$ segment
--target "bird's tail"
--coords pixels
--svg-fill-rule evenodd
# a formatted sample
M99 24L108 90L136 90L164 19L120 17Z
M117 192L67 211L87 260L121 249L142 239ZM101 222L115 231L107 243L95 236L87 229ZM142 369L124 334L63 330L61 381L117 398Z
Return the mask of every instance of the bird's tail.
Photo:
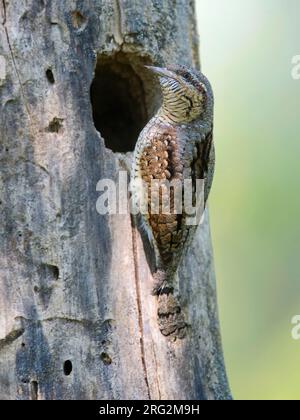
M187 325L178 297L174 293L174 288L172 285L172 280L166 271L159 269L153 275L155 283L153 290L153 294L158 296L158 322L160 330L163 335L172 339L181 338L185 337L187 329Z

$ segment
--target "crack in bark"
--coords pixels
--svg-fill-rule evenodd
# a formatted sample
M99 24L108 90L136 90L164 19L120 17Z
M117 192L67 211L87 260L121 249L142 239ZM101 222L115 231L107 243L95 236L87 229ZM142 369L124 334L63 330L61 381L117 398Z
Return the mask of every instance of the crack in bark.
M5 0L2 0L2 25L4 26L6 23L6 7Z
M24 328L19 328L12 331L8 334L7 334L5 338L1 339L0 340L0 350L4 348L6 346L11 344L21 336L24 334L25 330Z
M124 42L124 38L122 32L122 8L120 2L120 0L114 0L115 22L114 28L114 36L116 43L121 47Z
M5 0L2 0L3 14L3 18L2 25L3 25L7 41L11 56L13 65L20 87L21 95L23 99L24 105L27 113L30 120L31 122L31 116L29 107L27 102L22 84L20 75L16 62L12 47L10 40L9 34L6 25L7 21L7 17Z
M132 242L134 262L135 277L136 291L137 304L138 312L138 318L140 337L141 359L144 372L144 377L147 389L148 397L150 401L151 399L150 389L149 385L145 354L144 338L143 319L142 311L141 294L139 279L138 270L137 246L136 230L132 225Z
M196 5L194 1L190 3L191 22L192 22L189 28L189 35L190 43L192 51L192 58L194 67L200 69L200 62L198 50L199 38L199 33L197 23L195 19L196 13Z
M32 319L21 316L19 316L14 319L19 320L23 320L27 322L32 323L40 324L46 322L64 321L65 322L76 323L84 325L91 325L104 324L108 321L113 321L111 320L96 320L94 321L86 319L78 319L74 318L62 317L56 316L58 317L52 317L41 319ZM1 341L0 339L0 343L1 345Z
M50 177L51 176L48 170L43 166L38 163L28 159L19 159L22 161L23 160L24 163L33 165L34 166L42 171Z
M155 366L156 372L156 378L158 394L159 398L157 399L161 400L161 397L160 384L158 372L159 372L157 362L156 353L153 341L152 342L152 349L154 357Z

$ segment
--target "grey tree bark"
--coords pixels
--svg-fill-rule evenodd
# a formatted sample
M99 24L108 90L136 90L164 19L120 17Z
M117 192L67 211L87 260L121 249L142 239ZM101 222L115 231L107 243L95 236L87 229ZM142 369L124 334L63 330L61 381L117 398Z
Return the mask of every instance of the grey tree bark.
M208 217L200 228L194 244L180 270L180 286L181 302L189 326L186 338L172 341L160 333L157 322L157 298L151 295L152 277L146 255L149 251L129 215L100 216L96 210L98 180L105 178L118 179L119 170L126 170L138 133L156 109L159 101L159 92L143 64L180 63L198 67L198 46L193 1L151 0L0 0L1 19L0 26L0 220L0 399L229 399L230 395L224 367L218 321L214 272Z

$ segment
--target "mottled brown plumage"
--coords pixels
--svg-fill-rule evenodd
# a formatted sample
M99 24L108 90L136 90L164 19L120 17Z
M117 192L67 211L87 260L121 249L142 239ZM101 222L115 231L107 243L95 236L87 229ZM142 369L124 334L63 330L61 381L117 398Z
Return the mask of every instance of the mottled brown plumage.
M173 288L173 279L183 254L192 240L197 227L188 225L185 204L183 200L183 211L179 214L175 214L176 204L175 193L169 193L167 182L180 183L182 190L181 194L183 199L183 184L184 179L192 179L193 189L193 205L196 201L196 180L201 179L205 181L204 201L206 202L212 182L214 162L214 152L212 134L213 98L209 82L202 74L183 67L171 67L167 69L151 68L160 78L163 96L162 106L155 117L149 122L141 134L136 146L132 174L132 180L142 179L148 192L148 210L142 217L144 226L156 251L157 270L155 291L159 293L169 293ZM154 212L153 201L159 200L159 205ZM170 202L170 212L166 214L165 209ZM162 184L159 190L156 183Z
M176 130L171 127L167 127L162 124L157 131L151 140L151 144L144 149L140 162L140 168L142 179L149 185L149 207L148 222L151 228L159 250L161 257L165 264L171 261L174 249L178 247L182 239L181 220L181 216L174 213L175 204L174 203L174 195L170 195L164 196L164 192L168 193L168 190L162 185L159 192L159 214L151 214L151 196L153 193L151 186L151 182L155 184L154 180L162 181L166 180L170 181L177 180L182 180L183 172L182 153L176 141ZM164 201L170 201L170 214L163 214Z

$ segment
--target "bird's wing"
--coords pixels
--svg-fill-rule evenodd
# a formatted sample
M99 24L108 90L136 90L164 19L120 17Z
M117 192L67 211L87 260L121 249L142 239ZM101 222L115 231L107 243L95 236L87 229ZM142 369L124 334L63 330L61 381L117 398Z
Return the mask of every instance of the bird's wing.
M183 214L174 214L175 204L175 194L166 189L162 186L160 190L152 188L156 180L162 182L165 180L172 182L176 181L181 185L183 177L183 153L177 140L177 136L176 129L169 127L161 127L159 130L156 126L156 130L149 134L147 146L143 149L140 164L140 173L143 180L146 184L148 188L148 212L146 218L151 230L163 262L167 264L173 259L177 249L182 245L186 233L183 228ZM151 206L151 199L155 198L159 204L159 208L154 212ZM170 204L170 212L166 212L164 208L164 204Z
M205 137L197 146L197 156L195 165L197 169L196 170L196 178L204 180L204 204L206 204L211 188L213 180L214 175L215 161L215 149L213 139L213 127L211 130Z
M186 214L183 208L182 214L174 214L175 204L175 195L172 193L165 197L163 188L153 191L153 182L158 181L162 182L166 180L170 182L179 181L182 188L181 192L183 196L183 187L182 183L185 177L194 179L204 179L205 183L204 188L204 199L206 203L208 197L212 182L214 167L214 152L212 132L207 135L206 138L196 145L197 149L196 157L187 157L183 146L184 142L180 142L175 128L165 127L157 128L148 134L147 145L143 150L141 154L140 165L140 174L148 189L148 214L145 215L146 221L150 228L163 262L168 265L172 261L179 260L185 246L190 237L190 233L195 231L196 226L189 226L186 222ZM154 213L151 206L151 202L156 197L159 206ZM168 203L170 198L170 212L167 214L164 210L164 202ZM184 207L184 201L182 196L183 207Z

